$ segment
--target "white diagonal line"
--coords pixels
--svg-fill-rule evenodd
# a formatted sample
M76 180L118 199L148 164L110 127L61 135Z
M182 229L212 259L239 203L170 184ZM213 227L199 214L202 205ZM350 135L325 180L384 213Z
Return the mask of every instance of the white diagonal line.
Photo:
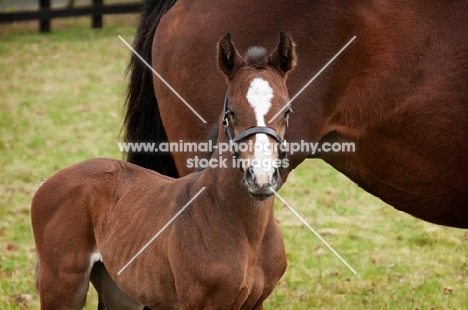
M202 187L198 193L187 202L185 206L174 215L156 234L156 235L151 238L128 262L117 274L118 275L119 275L137 258L154 240L172 223L199 195L202 191L206 189L206 187Z
M270 188L279 199L297 216L314 234L332 251L354 274L358 274L357 273L340 255L322 238L319 233L314 230L305 220L305 219L294 210L273 188Z
M339 52L326 64L325 65L318 73L313 76L311 80L304 85L296 94L296 95L291 98L268 122L269 123L270 123L285 109L290 105L292 101L296 99L316 78L341 54L343 50L345 50L348 46L356 37L355 35Z
M119 39L140 59L164 84L189 108L203 123L207 123L201 116L174 88L157 72L132 48L130 44L129 44L119 35L118 34Z

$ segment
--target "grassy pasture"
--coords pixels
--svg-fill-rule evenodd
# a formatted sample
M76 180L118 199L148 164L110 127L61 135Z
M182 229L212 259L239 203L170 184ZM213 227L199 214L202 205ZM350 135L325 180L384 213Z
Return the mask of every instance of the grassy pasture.
M52 34L44 35L38 34L36 22L0 26L0 309L39 309L38 296L34 289L34 268L36 257L29 216L30 201L40 181L49 176L61 168L92 157L121 158L117 145L121 123L121 108L125 93L126 82L124 73L130 52L116 36L121 35L129 42L135 33L136 15L105 17L105 29L95 30L89 28L89 18L70 19L54 21ZM267 309L467 309L468 305L468 235L463 230L447 228L429 224L397 211L361 190L353 183L321 161L309 160L294 171L280 193L357 271L357 276L350 272L281 202L277 201L276 212L284 234L289 263L287 272L266 304ZM90 292L86 309L96 309L96 295Z

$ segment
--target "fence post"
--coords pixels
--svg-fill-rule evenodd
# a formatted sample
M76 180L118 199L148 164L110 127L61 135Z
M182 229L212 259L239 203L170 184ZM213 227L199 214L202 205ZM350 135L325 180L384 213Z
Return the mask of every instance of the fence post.
M48 18L44 19L41 19L40 22L40 32L44 33L46 32L50 32L50 19ZM40 10L43 11L47 10L48 12L50 9L50 0L39 0L40 4Z
M98 14L100 15L93 15L92 18L92 27L95 28L102 28L103 26L103 19L102 14ZM103 3L103 0L93 0L93 5L102 7Z

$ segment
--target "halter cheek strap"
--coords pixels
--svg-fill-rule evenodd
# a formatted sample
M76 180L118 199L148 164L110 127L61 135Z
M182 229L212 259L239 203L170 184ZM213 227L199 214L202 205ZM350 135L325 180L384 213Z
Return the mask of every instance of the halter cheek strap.
M223 121L224 129L225 133L228 138L230 143L235 144L253 135L260 134L265 134L275 139L278 144L279 160L285 159L287 154L286 151L287 141L281 138L275 130L269 127L265 126L254 126L247 129L236 136L235 136L232 128L229 123L228 116L229 116L228 101L228 96L227 91L224 102L224 112ZM232 149L231 145L231 155L236 158L240 155Z

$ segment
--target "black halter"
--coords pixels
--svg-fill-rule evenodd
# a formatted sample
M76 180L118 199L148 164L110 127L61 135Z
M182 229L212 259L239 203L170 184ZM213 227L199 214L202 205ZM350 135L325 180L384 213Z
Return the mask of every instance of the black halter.
M241 141L253 135L258 134L265 134L275 139L277 143L278 147L279 159L282 160L286 157L287 153L286 151L287 141L281 138L275 130L269 127L265 126L253 126L247 129L236 136L235 136L232 128L229 123L228 117L230 112L228 108L228 92L226 92L224 103L223 124L225 133L229 140L231 144L236 144ZM238 152L233 149L232 145L230 146L231 153L233 157L238 158L239 156Z

